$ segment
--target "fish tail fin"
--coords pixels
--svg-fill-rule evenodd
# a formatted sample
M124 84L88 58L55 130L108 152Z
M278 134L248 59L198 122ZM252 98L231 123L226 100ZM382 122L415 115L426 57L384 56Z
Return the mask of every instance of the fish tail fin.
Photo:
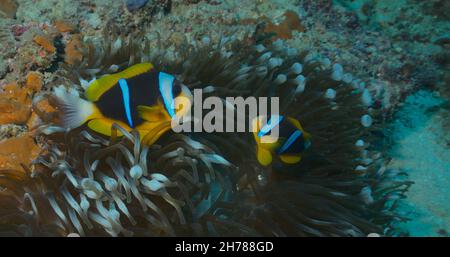
M73 88L68 90L63 86L59 86L54 89L53 95L55 98L58 108L62 111L61 116L61 125L66 128L74 128L78 127L82 125L89 120L98 116L99 111L98 110L94 103L88 101L81 98L77 90L73 89Z
M295 164L301 161L302 157L300 154L298 155L281 155L279 156L282 162L286 163L287 164Z

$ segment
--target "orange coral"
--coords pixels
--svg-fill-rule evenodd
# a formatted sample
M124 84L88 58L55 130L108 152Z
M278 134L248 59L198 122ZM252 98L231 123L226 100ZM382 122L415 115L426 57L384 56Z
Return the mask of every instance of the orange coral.
M46 122L55 122L57 115L56 109L50 104L47 98L44 98L39 101L32 107L32 95L40 91L43 85L42 76L39 72L30 72L27 76L25 85L21 87L15 83L11 83L3 86L3 92L0 93L0 113L0 124L9 124L11 123L21 125L25 124L30 128L40 125L42 120Z
M35 142L33 138L30 134L26 134L19 137L7 139L7 140L0 142L0 169L23 170L22 165L30 168L31 162L39 155L40 150L39 146Z
M262 31L262 32L267 33L275 34L276 38L287 39L292 39L292 31L305 32L306 30L302 24L300 18L296 12L288 10L284 14L284 19L282 23L278 24L273 23L267 16L263 16L258 19L266 24ZM254 19L245 19L241 21L241 24L246 25L253 24L258 21Z
M272 22L267 23L266 28L265 26L264 32L269 33L275 33L278 37L279 38L284 39L288 39L292 38L292 32L295 31L304 32L305 30L304 26L301 23L301 21L297 13L296 13L292 11L287 11L283 14L285 18L283 22L277 25L272 23Z
M0 109L2 110L2 114L0 116L0 124L7 124L11 123L18 124L25 124L28 119L30 115L31 111L29 107L30 106L25 106L21 103L14 100L8 99L0 99Z
M0 93L0 110L3 110L0 114L0 124L7 124L12 123L21 125L26 124L29 128L40 124L40 117L37 112L32 112L31 103L31 95L41 90L42 84L42 75L37 72L30 72L27 76L25 86L21 87L16 83L11 83L3 86L3 92ZM31 161L37 157L40 151L39 146L33 141L33 132L29 132L22 136L8 139L4 141L0 142L0 169L23 170L23 166L28 167L31 165ZM38 110L47 115L55 111L50 105L40 104Z
M36 128L43 123L42 122L42 121L38 114L35 114L37 113L33 111L30 116L30 117L27 122L26 125L30 130L34 130Z
M33 113L37 114L38 118L48 123L58 123L58 113L56 108L49 102L48 98L44 98L38 102L34 105ZM30 125L29 128L33 127L38 124L32 124L35 123L40 121L36 120L37 117L33 117L33 114L29 121Z
M45 49L47 52L52 54L56 52L56 49L54 45L53 44L51 39L47 37L39 35L38 35L34 37L34 42L36 43Z
M66 54L65 58L65 62L68 64L73 65L82 61L83 56L81 51L82 45L81 39L81 35L77 34L72 36L71 40L67 43L65 50L65 54Z
M31 92L29 93L34 93L40 91L42 87L42 76L40 73L36 72L30 72L27 77L26 86L26 88Z
M4 86L4 92L0 93L0 110L3 110L0 114L0 124L7 124L11 123L18 124L25 124L30 116L31 112L31 99L28 94L28 90L26 89L19 88L16 83L12 83Z
M71 24L65 21L61 20L56 20L54 23L55 28L61 33L72 32L74 31L75 27Z

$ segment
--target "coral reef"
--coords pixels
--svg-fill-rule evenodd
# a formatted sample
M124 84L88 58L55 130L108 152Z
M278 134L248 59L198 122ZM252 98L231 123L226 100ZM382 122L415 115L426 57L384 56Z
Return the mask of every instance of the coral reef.
M0 107L2 110L2 112L0 120L0 124L7 124L11 123L18 124L25 124L27 121L31 113L31 100L28 94L26 89L20 88L15 84L8 84L3 87L4 92L0 97Z
M408 193L408 198L399 206L399 211L412 220L409 223L397 224L411 236L447 236L450 226L448 198L449 194L448 189L449 179L448 172L450 168L449 158L450 134L448 128L449 109L442 108L445 103L444 99L437 94L426 90L421 90L407 97L404 104L396 115L394 122L390 126L393 140L389 155L393 158L388 167L395 169L402 169L407 171L411 180L416 181ZM419 140L421 147L415 147Z
M4 0L0 1L0 17L13 18L15 17L18 5L17 4L15 0Z
M3 170L14 170L20 173L24 173L24 169L29 169L31 164L37 157L41 150L39 146L35 142L33 136L30 134L25 134L18 137L11 138L4 141L0 142L0 168Z

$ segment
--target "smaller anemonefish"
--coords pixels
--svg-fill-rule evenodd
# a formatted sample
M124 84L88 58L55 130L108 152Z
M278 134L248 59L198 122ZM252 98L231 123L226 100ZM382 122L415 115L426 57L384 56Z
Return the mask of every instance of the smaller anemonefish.
M301 160L303 152L311 146L311 135L304 131L299 121L293 118L279 115L273 115L264 125L265 116L258 116L253 121L254 130L253 134L257 145L257 158L259 163L264 166L271 164L274 156L278 156L282 163L293 164L297 163ZM274 134L275 129L278 129L277 135Z
M73 89L68 91L63 87L59 87L54 90L56 101L62 112L61 120L64 127L73 129L87 123L88 127L96 132L111 137L111 128L114 122L128 131L134 129L139 132L142 143L151 145L167 131L171 128L171 120L176 115L182 115L189 110L192 100L192 96L188 88L177 80L172 75L156 70L151 63L140 63L132 66L120 72L103 76L89 83L85 91L84 99L79 96L78 91ZM175 109L175 97L183 96L181 103L180 108ZM120 130L117 135L121 136Z

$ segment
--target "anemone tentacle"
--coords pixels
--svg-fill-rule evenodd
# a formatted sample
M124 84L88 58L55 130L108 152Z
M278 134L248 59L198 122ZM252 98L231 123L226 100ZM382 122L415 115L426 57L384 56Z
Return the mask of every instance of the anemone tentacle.
M298 166L265 168L259 165L255 156L255 146L251 134L233 133L212 134L206 133L177 134L169 132L149 148L140 146L139 133L129 133L116 125L111 129L120 130L125 137L108 140L84 128L68 131L52 126L41 127L42 136L46 138L46 154L38 157L33 175L0 170L0 187L9 189L0 192L0 232L23 235L67 235L74 232L83 235L117 235L176 236L182 235L299 236L364 236L370 233L393 234L391 222L402 217L395 213L396 201L403 197L410 184L396 171L387 169L382 149L377 149L378 132L383 121L377 110L370 105L370 94L351 74L345 72L340 64L330 64L328 59L317 57L284 46L282 40L271 43L249 45L243 41L202 40L195 45L184 43L174 58L166 57L163 44L160 49L153 49L140 37L107 36L99 45L87 42L83 60L72 66L66 65L58 72L63 81L73 81L68 87L79 87L80 80L87 81L116 69L120 70L137 63L149 61L159 70L171 73L191 89L204 89L205 94L224 98L228 96L280 96L282 114L298 119L312 136L313 144Z

